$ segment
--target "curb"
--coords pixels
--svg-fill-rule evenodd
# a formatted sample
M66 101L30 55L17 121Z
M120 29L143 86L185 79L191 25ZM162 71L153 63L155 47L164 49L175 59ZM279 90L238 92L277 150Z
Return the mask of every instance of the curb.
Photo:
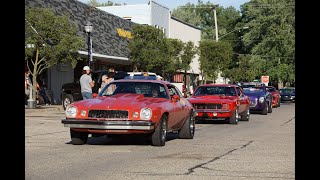
M42 106L38 107L35 109L31 109L25 108L25 114L36 112L64 112L62 105L58 106L60 105L55 105L57 106Z

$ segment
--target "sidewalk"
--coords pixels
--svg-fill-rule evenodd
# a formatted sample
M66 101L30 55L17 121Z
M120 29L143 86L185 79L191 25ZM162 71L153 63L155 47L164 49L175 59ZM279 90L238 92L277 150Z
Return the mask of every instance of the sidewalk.
M52 111L50 112L54 111L59 112L64 112L62 105L45 105L41 106L36 107L38 108L32 109L25 108L25 114L26 114L34 112L45 112Z

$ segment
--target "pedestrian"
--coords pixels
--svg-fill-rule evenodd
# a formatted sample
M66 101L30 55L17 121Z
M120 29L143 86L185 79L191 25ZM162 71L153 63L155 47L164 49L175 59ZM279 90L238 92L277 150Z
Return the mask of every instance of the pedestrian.
M91 99L93 98L92 91L93 86L94 88L94 83L95 83L92 79L90 73L91 75L91 71L89 67L90 66L84 66L83 69L83 74L80 78L80 83L82 96L84 100L87 99Z
M102 79L102 81L101 86L98 91L100 93L101 90L108 84L114 80L113 76L113 72L108 72L108 74L103 75L101 79Z

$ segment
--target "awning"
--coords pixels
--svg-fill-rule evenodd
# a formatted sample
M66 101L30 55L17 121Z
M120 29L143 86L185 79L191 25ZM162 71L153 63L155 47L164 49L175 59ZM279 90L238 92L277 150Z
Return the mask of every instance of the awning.
M113 64L129 65L132 63L129 59L130 58L125 57L121 57L105 55L96 53L92 53L92 57L96 60L101 60L106 62L115 63ZM84 51L78 51L81 56L82 57L86 57L88 56L88 52Z

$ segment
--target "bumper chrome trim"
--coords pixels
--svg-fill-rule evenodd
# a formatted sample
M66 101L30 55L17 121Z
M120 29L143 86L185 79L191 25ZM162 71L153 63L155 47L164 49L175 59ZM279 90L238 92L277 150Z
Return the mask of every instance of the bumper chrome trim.
M153 130L155 125L155 123L154 122L146 121L107 121L87 120L81 120L69 119L65 119L61 121L64 125L64 127L77 128L99 129L106 130Z

